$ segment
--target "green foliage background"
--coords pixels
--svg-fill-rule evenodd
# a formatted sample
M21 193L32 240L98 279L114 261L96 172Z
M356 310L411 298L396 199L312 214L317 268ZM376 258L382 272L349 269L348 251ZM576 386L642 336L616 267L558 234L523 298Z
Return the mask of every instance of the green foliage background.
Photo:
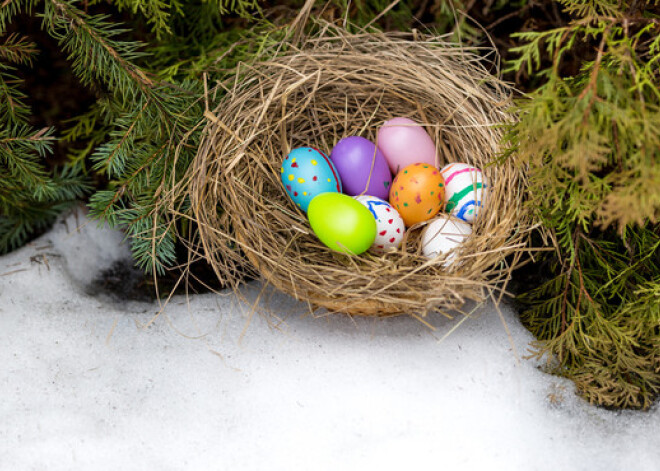
M523 42L509 51L516 56L507 64L511 72L523 71L539 80L539 85L518 106L520 120L510 132L508 155L530 168L529 204L543 224L556 250L547 260L548 277L520 298L526 306L522 319L539 340L536 354L549 357L552 369L575 380L579 390L592 402L612 407L648 407L660 390L660 237L658 222L660 211L660 96L660 15L657 2L563 1L564 10L572 19L565 25L545 31L520 32L514 36ZM562 64L576 54L581 58L580 67L568 74Z
M514 159L528 170L530 182L529 206L545 229L535 243L553 248L517 276L524 289L522 319L538 339L536 354L548 358L548 369L573 379L584 396L594 403L616 407L648 407L660 391L660 234L657 221L660 210L660 170L656 164L660 151L660 12L657 1L571 0L535 0L468 2L460 0L362 1L333 0L316 4L311 14L329 20L385 29L433 28L467 44L495 44L503 59L505 74L523 92L515 107L521 119L510 128L501 158ZM246 61L289 35L288 24L304 3L298 0L272 3L254 0L88 0L3 0L0 9L0 253L14 249L45 229L65 207L83 198L95 218L125 230L138 266L161 277L176 271L183 255L178 236L194 237L195 230L158 203L181 180L195 154L203 126L205 83L213 84L240 61ZM35 79L40 71L37 41L58 51L71 78L69 85L84 95L71 116L56 116L50 126L32 109ZM176 211L188 212L188 203L182 195Z

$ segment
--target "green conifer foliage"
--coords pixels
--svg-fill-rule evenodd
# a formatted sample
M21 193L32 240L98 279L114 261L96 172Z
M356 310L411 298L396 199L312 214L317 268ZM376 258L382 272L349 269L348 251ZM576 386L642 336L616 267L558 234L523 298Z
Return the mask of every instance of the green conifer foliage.
M659 219L660 207L660 132L660 18L656 2L638 2L562 0L561 4L572 19L566 26L546 31L517 33L523 44L512 50L518 57L508 63L511 71L523 70L543 83L518 105L520 120L510 132L508 154L529 168L529 205L543 224L556 249L547 260L552 273L547 281L521 298L528 305L522 319L540 341L536 344L538 356L547 355L553 370L575 380L581 393L592 402L613 407L648 407L660 390L660 245ZM588 55L581 69L572 75L561 71L564 59L574 54Z
M88 188L85 182L100 174L108 182L91 195L89 204L94 216L126 231L137 263L146 270L161 273L175 261L175 238L173 229L157 206L160 193L178 181L195 153L203 107L200 100L203 90L201 73L192 80L181 63L196 54L195 62L211 61L201 52L211 45L219 46L216 36L222 35L221 19L226 13L235 12L245 15L257 7L255 0L220 0L196 2L118 1L116 7L144 15L155 37L152 47L129 39L132 30L106 15L89 13L86 6L71 0L6 0L0 9L0 168L0 253L21 245L33 232L45 228L68 203L83 197ZM56 137L54 129L32 129L28 124L30 113L12 63L29 64L36 47L26 37L5 34L7 26L18 13L41 16L44 29L67 55L73 72L82 84L95 90L98 100L87 112L73 119L61 133L61 139L75 144L64 169L51 170L43 163ZM148 67L149 58L158 53L158 69ZM191 52L172 47L182 42Z
M53 128L34 129L28 122L30 111L25 102L25 95L20 86L20 80L15 74L15 64L30 64L36 51L35 45L26 38L17 34L3 35L6 23L19 7L11 5L0 13L0 176L0 254L22 245L35 232L45 229L62 209L83 196L87 187L78 172L67 168L48 171L43 161L50 151L54 139Z

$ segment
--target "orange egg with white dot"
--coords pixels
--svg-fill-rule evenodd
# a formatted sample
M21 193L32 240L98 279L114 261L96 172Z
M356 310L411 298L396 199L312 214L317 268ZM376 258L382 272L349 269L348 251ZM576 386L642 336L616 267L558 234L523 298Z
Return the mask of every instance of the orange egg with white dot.
M444 208L444 179L438 168L426 163L415 163L400 170L394 180L390 189L389 203L399 212L407 227L431 219Z

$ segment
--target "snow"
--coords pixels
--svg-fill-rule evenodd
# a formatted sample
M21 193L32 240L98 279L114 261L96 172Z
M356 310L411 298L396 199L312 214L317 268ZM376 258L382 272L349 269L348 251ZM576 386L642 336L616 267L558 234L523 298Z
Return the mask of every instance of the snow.
M247 302L239 302L231 293L173 298L160 316L158 302L142 302L92 292L93 281L103 269L131 260L120 234L89 223L81 213L59 223L47 234L0 261L0 470L358 470L445 469L533 470L660 470L660 411L657 407L648 412L613 412L590 406L576 396L571 382L543 373L535 361L523 358L531 338L508 306L501 309L515 346L515 352L495 307L487 304L443 339L457 322L434 317L435 333L411 317L384 320L356 319L336 315L317 318L306 315L306 306L267 288L261 302L284 320L249 314L263 287L259 282L249 283L244 292Z

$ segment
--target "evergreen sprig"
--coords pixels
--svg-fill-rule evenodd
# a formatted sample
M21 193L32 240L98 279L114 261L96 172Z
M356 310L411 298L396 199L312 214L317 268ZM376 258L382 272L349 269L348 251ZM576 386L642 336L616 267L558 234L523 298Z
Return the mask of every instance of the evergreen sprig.
M83 196L88 187L79 174L69 169L50 171L46 165L46 157L51 151L55 137L53 128L36 129L29 125L30 110L25 101L26 96L21 89L21 80L16 74L15 64L30 65L36 51L35 44L22 35L12 34L0 38L0 175L0 254L24 244L33 233L45 229L62 209ZM0 15L0 27L3 31L10 16L31 4L16 2Z
M45 228L65 200L79 198L86 187L78 175L91 172L104 174L108 180L107 189L95 193L90 202L92 214L126 230L137 261L143 268L161 273L174 261L174 234L157 209L158 188L181 172L173 163L173 150L201 118L202 111L196 100L202 94L200 81L165 81L150 73L137 62L145 59L144 44L123 39L128 30L105 15L86 13L75 1L51 0L24 2L8 0L12 6L0 13L0 25L4 27L15 13L23 11L30 12L42 8L37 14L42 17L44 29L68 55L73 72L83 84L96 90L99 95L97 103L86 113L73 121L63 138L72 142L84 137L85 147L74 149L69 164L61 171L49 171L43 162L55 138L53 129L34 131L27 124L30 113L10 61L28 62L35 45L16 34L8 37L0 49L0 91L5 97L0 108L2 123L8 124L0 137L0 164L5 167L8 176L2 197L2 217L6 219L1 226L0 248L6 251L18 245L37 227L34 222L39 218ZM179 153L179 166L185 166L195 151L189 146ZM58 205L35 204L51 200Z
M4 0L0 5L0 36L5 34L8 25L17 14L24 13L31 13L33 10L35 5L42 0Z
M660 58L657 38L660 34L660 19L651 2L561 0L565 12L573 17L567 25L546 31L514 34L523 44L511 50L518 55L509 62L509 71L524 71L542 83L516 106L521 120L511 127L506 155L529 167L529 204L555 243L556 252L550 256L551 274L545 283L520 298L528 307L521 318L538 338L537 354L556 361L553 369L574 379L583 395L597 404L620 407L648 407L660 390L660 325L657 313L659 300L652 295L660 290L660 234L657 223L660 213L660 171L656 163L660 156ZM588 52L578 73L566 73L562 65L568 56Z
M182 13L184 6L181 1L173 0L169 1L157 0L113 0L119 11L128 11L135 15L139 15L147 21L151 28L159 39L172 33L171 24L171 20L172 12L180 14Z

